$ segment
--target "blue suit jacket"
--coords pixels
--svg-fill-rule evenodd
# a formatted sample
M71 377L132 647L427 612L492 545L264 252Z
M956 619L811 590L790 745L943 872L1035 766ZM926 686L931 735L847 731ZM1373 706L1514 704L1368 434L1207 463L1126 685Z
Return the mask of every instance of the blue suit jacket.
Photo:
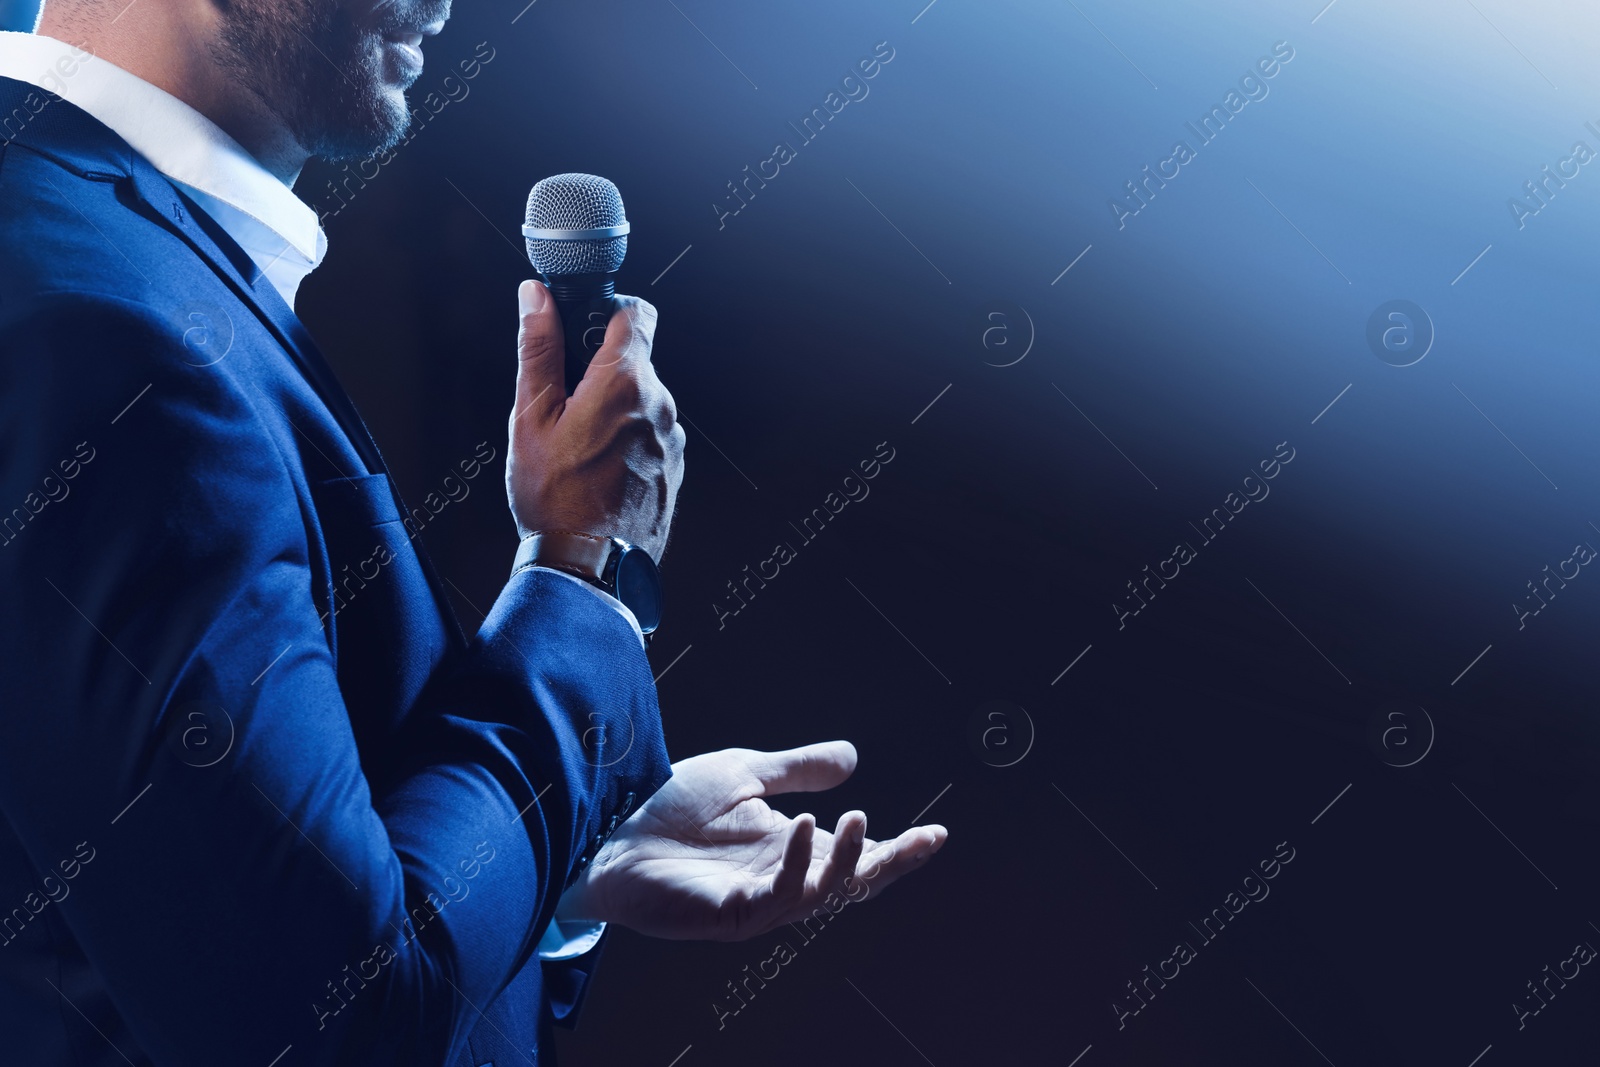
M627 621L595 595L559 574L525 570L506 585L475 638L466 640L367 431L296 318L241 249L127 144L84 112L27 84L0 81L0 428L0 1062L36 1064L396 1064L462 1067L548 1062L548 1026L575 1009L593 953L569 965L540 964L533 952L566 883L615 825L669 775L649 663Z

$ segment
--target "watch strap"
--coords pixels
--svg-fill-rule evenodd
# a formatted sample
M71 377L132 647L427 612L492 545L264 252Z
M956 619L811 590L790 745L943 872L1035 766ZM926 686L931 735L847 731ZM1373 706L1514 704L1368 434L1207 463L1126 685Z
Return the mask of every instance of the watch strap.
M531 566L544 566L559 569L595 584L604 585L605 569L614 547L612 539L574 531L540 531L525 537L519 545L513 564L513 575Z

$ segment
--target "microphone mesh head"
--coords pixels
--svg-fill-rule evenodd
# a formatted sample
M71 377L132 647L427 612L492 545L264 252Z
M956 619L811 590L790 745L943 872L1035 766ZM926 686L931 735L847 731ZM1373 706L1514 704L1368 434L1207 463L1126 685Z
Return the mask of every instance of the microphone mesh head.
M626 221L623 203L617 188L610 180L589 174L566 173L547 177L533 186L527 201L525 220L526 226L542 229L592 229L616 226ZM582 240L564 240L525 238L528 255L534 267L542 273L552 275L610 273L620 269L627 249L627 238L626 234L614 237Z

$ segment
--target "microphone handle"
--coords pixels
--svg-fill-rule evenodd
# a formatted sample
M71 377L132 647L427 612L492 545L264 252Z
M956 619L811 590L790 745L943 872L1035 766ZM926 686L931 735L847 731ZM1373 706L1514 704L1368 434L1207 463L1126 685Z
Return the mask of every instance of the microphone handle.
M614 294L614 275L580 275L576 276L546 276L546 282L557 305L563 326L566 386L569 396L576 388L594 355L603 343L607 324L619 305Z

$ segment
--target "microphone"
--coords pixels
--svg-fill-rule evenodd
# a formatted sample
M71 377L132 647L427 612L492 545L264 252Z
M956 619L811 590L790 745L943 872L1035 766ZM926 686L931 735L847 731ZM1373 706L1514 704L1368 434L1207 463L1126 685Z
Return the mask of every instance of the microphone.
M608 179L581 173L563 173L537 181L528 196L523 233L530 262L538 270L557 305L563 325L567 390L571 394L603 340L607 323L618 306L615 296L615 277L625 257L629 227L618 188Z

